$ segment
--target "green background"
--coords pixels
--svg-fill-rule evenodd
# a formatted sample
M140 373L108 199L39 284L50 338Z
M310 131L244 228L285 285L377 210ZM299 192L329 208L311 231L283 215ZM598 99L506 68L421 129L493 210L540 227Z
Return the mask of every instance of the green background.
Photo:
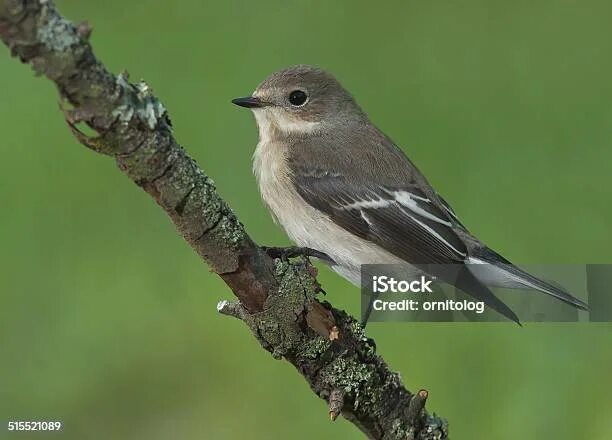
M279 245L289 243L261 203L250 168L257 134L252 115L228 102L249 93L267 74L293 63L317 64L335 73L376 123L402 146L475 234L514 261L539 264L609 262L612 239L611 169L612 165L612 5L604 1L317 2L257 1L60 1L59 9L76 22L87 18L94 27L92 41L97 54L115 73L126 67L134 80L145 77L172 115L176 136L213 179L258 243ZM362 438L347 421L328 422L327 409L288 363L273 360L238 321L216 314L216 302L232 294L186 245L154 202L117 170L112 160L87 151L72 138L57 107L57 94L49 81L38 78L0 47L0 420L63 420L65 439L179 439ZM608 324L454 324L373 323L368 331L391 366L400 372L408 389L429 389L428 407L449 419L453 439L612 438L612 327ZM359 313L359 290L324 268L320 279L334 305ZM10 434L1 426L0 438L28 438L28 434Z

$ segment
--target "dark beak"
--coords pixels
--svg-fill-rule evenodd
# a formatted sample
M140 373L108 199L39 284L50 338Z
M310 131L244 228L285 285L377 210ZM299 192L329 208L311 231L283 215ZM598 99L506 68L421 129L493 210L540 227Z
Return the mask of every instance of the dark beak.
M231 102L236 105L247 108L258 108L263 106L263 102L258 98L252 96L248 96L248 97L237 98L232 100Z

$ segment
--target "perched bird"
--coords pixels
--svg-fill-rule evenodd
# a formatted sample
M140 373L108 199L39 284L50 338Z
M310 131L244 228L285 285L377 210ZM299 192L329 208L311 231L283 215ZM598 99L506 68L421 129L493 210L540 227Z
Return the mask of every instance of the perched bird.
M332 269L355 284L360 285L360 269L362 264L407 264L419 271L436 276L480 300L509 319L518 322L517 315L490 291L489 287L533 289L552 296L581 309L586 309L587 305L560 288L526 273L474 237L459 220L452 209L393 141L374 126L352 97L331 74L313 66L297 65L272 74L259 85L251 96L234 99L232 103L253 110L259 131L259 140L253 158L253 168L264 202L292 240L298 245L325 254ZM440 267L458 268L450 273Z

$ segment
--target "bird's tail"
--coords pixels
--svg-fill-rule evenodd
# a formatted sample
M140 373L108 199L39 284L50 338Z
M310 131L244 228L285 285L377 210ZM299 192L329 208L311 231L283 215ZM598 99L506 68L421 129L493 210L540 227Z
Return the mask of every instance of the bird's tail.
M519 268L492 250L487 248L481 251L476 256L469 258L468 266L473 274L482 282L487 285L510 288L525 289L533 289L549 295L575 307L584 310L588 310L588 304L573 296L561 287L540 279Z
M484 284L469 270L469 266L456 264L450 265L437 265L422 265L423 270L428 273L435 276L445 282L454 286L462 291L483 302L489 307L519 325L521 325L518 317L505 303L495 296L491 290Z

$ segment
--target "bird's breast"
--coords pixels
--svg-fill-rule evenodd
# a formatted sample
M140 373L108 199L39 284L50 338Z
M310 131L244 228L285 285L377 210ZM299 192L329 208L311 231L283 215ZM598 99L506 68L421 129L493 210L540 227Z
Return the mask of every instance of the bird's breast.
M294 188L289 175L289 171L286 160L286 147L281 143L263 139L257 145L253 158L253 171L257 181L262 199L273 215L276 221L285 227L286 224L291 222L291 218L287 214L288 210L295 209L298 201L295 196L299 197Z
M287 164L287 146L281 143L259 141L253 157L253 170L257 180L262 198L277 222L283 227L289 238L298 245L312 248L325 253L335 261L334 269L355 284L359 284L361 265L379 263L399 264L401 260L379 247L346 231L331 220L327 214L317 210L306 202L297 192L292 181Z

